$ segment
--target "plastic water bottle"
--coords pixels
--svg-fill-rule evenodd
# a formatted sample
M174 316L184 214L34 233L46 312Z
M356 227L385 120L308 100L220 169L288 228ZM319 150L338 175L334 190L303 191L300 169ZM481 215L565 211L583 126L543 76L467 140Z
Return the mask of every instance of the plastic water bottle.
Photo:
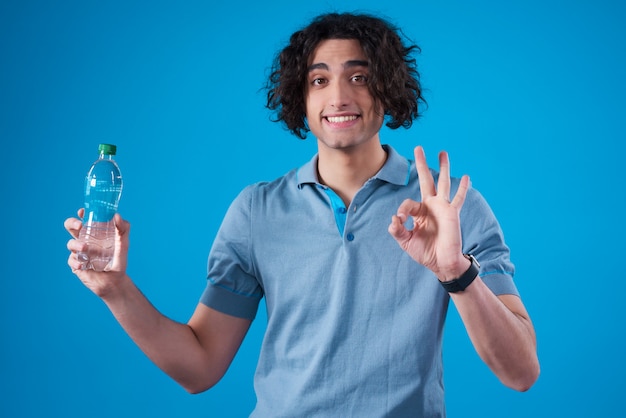
M84 214L82 227L79 234L79 239L87 244L85 251L78 253L78 259L83 262L83 270L92 269L96 271L104 271L108 269L113 258L116 229L113 218L117 210L123 186L122 176L119 168L113 157L116 153L116 146L109 144L99 144L99 158L92 165L85 179Z

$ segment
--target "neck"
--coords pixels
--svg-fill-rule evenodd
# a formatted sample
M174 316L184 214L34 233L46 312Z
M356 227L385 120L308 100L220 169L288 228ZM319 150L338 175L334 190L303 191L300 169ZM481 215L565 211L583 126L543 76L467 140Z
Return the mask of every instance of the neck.
M375 175L385 163L387 155L379 141L372 141L367 146L341 150L319 147L318 172L320 182L334 190L348 207L355 195L365 182Z

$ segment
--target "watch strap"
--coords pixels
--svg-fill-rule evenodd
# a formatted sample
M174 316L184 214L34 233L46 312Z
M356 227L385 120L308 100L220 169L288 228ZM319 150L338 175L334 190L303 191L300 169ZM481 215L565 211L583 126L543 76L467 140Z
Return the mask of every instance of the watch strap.
M440 282L446 291L450 293L454 293L462 291L466 289L473 281L477 276L479 272L480 266L478 262L473 255L469 254L464 254L464 256L470 260L471 264L467 271L460 276L459 278L444 282Z

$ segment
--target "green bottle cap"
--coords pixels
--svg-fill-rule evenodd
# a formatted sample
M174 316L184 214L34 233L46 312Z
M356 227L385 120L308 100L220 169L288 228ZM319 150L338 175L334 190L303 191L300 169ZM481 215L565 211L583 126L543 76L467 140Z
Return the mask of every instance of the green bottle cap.
M101 154L108 155L116 155L116 145L110 144L100 144L98 149Z

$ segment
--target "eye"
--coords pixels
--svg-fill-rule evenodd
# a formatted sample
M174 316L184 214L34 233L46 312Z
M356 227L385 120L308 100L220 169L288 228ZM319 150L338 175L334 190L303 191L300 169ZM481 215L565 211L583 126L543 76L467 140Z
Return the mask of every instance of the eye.
M358 74L360 75L355 75L351 77L351 81L355 83L356 84L363 85L367 83L367 77L366 75Z
M319 77L318 77L311 80L311 85L316 86L320 86L326 83L327 81L326 79Z

